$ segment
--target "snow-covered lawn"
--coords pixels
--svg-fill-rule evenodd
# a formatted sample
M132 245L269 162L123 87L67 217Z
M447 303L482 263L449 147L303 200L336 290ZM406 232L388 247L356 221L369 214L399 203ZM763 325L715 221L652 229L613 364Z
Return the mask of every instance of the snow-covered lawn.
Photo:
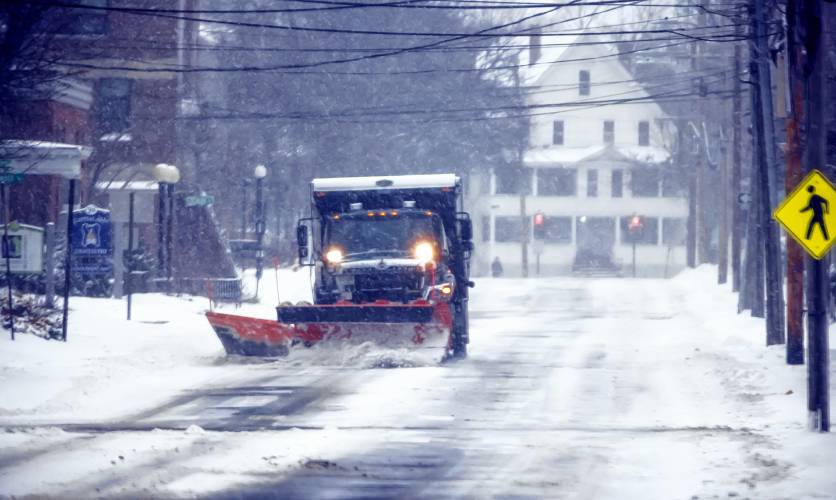
M537 279L478 279L472 297L470 357L461 363L386 370L370 369L366 358L378 355L368 346L328 355L313 348L270 363L228 359L202 314L209 304L202 298L136 295L131 323L125 320L125 301L73 298L68 343L23 336L0 339L0 448L0 495L109 496L227 496L229 491L294 492L296 497L365 496L390 492L392 496L531 496L577 498L680 498L726 496L757 498L836 498L836 437L806 431L806 366L786 366L783 346L766 348L763 321L736 313L736 297L715 283L716 268L706 266L667 280L541 278ZM235 411L270 404L290 397L289 404L247 417L245 432L210 431L207 424L240 415ZM281 300L306 300L310 294L306 271L280 271ZM262 304L243 304L238 313L273 318L276 299L275 275L268 272L262 282ZM208 392L155 414L148 411L196 391ZM218 396L212 389L248 387L247 395ZM143 429L117 428L141 421ZM400 459L416 466L391 467ZM110 423L118 427L111 432L100 432Z

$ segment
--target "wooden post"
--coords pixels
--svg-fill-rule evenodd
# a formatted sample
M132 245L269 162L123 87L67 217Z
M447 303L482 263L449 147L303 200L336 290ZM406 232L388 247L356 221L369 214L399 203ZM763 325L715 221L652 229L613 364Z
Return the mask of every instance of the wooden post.
M768 132L772 128L766 125L767 120L771 121L771 93L771 82L769 78L763 0L752 0L752 34L754 38L751 44L752 69L751 76L754 84L752 110L754 130L756 138L755 165L758 172L757 183L752 186L759 193L758 215L757 220L761 229L759 242L764 246L766 287L766 344L771 345L784 343L783 285L778 242L777 227L771 216L772 189L770 184L772 157L769 152L773 147L774 138Z
M808 257L808 354L808 406L810 430L828 433L830 424L829 413L829 357L828 334L828 297L826 259L816 260ZM806 53L804 68L804 74L806 101L805 119L807 136L805 152L805 163L808 171L818 168L826 170L825 140L826 134L824 114L824 44L822 38L822 29L825 25L821 19L824 14L820 0L804 0L801 15Z
M15 341L14 320L13 296L12 289L12 278L10 262L11 256L11 248L8 235L8 228L10 220L10 216L7 204L6 193L7 195L7 185L4 183L0 185L0 208L3 212L3 234L2 249L5 262L7 286L8 290L8 308L9 312L11 340Z
M732 282L732 290L736 292L741 291L741 269L742 237L744 230L742 222L741 195L741 165L742 159L741 146L742 126L741 128L742 114L741 80L742 76L740 41L734 44L734 71L732 112L733 128L733 151L731 181L732 209L731 256ZM739 19L735 31L738 38L742 38L743 32Z
M131 320L132 308L133 276L133 250L134 218L135 196L135 192L131 191L129 195L128 246L128 260L126 285L127 299L127 320Z
M729 233L729 208L730 204L729 195L729 188L727 150L723 146L720 161L720 177L721 205L719 213L720 219L718 233L718 284L724 284L728 281Z
M787 120L786 133L787 142L785 184L786 193L790 193L803 178L803 148L801 126L804 120L804 104L803 99L804 87L803 78L800 72L801 48L798 42L798 0L788 0L787 6L788 40L788 60L789 66L787 74L790 93L790 113ZM787 264L787 277L786 281L787 293L786 313L787 317L787 340L786 359L788 364L804 364L803 322L804 278L804 264L803 249L789 236L786 240Z
M55 283L55 261L54 257L55 247L55 223L48 222L45 229L46 243L45 270L45 303L46 307L50 308L54 307Z

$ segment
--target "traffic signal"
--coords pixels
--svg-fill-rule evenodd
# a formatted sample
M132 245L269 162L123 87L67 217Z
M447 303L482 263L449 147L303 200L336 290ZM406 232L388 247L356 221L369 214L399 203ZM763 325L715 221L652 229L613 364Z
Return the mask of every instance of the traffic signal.
M633 215L630 219L627 227L629 236L634 243L640 238L644 228L643 219L640 215Z
M538 211L538 212L534 214L533 221L533 233L534 239L539 240L543 240L545 237L545 217L543 213Z

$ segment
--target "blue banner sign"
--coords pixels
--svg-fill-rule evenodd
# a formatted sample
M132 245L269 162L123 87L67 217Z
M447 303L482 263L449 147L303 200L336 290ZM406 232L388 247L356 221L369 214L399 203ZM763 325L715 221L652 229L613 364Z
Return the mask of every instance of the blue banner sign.
M102 209L93 205L90 205L82 209L73 211L73 225L71 237L71 254L74 258L73 270L80 273L103 274L112 272L112 258L113 254L111 217L109 210Z

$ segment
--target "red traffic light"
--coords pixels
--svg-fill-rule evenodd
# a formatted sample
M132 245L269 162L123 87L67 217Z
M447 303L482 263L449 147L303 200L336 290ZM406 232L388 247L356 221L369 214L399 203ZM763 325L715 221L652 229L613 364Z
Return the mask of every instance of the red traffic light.
M537 226L542 226L544 223L545 217L543 213L539 212L538 212L534 214L534 225Z
M641 217L636 215L632 217L630 221L628 226L629 230L638 230L642 228L643 227L643 223Z

